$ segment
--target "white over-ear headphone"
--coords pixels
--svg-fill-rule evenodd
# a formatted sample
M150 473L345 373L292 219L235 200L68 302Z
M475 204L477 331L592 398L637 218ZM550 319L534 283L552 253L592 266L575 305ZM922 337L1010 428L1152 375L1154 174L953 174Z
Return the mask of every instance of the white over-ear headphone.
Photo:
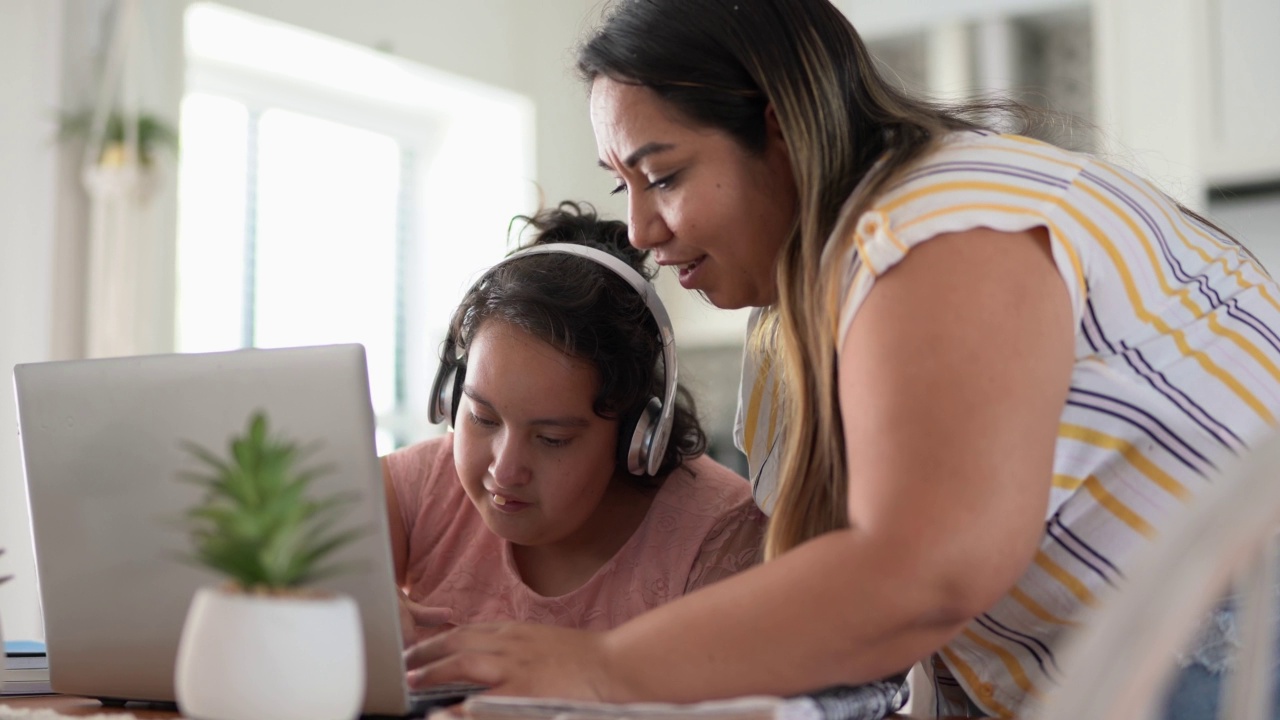
M620 419L619 453L632 475L656 475L666 454L675 414L678 368L672 325L668 313L651 283L620 259L604 251L571 243L551 243L531 247L514 254L494 265L482 276L481 281L502 265L531 255L542 254L568 254L587 258L607 268L626 281L643 299L658 327L664 368L664 395L662 399L651 397L640 411ZM454 422L461 397L466 359L458 356L456 339L450 334L446 339L441 365L434 380L430 396L429 418L432 423Z

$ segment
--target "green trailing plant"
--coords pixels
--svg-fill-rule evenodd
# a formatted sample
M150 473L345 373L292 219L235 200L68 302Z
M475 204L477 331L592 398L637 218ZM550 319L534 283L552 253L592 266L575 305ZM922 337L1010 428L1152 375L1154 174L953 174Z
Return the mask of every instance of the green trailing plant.
M297 593L313 582L341 571L342 567L327 563L333 553L362 534L357 530L335 530L341 511L353 497L342 494L314 500L307 495L313 481L332 470L326 466L302 467L315 449L270 434L266 416L258 411L251 416L244 434L231 438L227 455L222 457L192 442L183 443L185 449L203 465L203 472L185 472L182 477L206 489L203 500L186 513L195 550L193 560L228 577L239 588L249 592L275 594Z
M156 154L163 149L176 153L179 145L179 135L171 125L157 116L144 112L135 117L139 159L140 163L145 166L151 165ZM108 114L105 125L101 155L98 159L99 163L106 165L118 165L124 162L123 149L126 140L126 122L122 113L113 111ZM60 117L58 138L62 141L77 139L87 139L94 130L92 110L73 113L65 113Z

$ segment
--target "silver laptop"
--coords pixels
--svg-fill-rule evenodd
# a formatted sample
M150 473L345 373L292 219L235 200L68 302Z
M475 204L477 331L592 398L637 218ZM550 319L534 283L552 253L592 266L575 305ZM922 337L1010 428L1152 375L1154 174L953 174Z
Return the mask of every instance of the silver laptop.
M180 443L187 440L212 448L223 448L231 435L242 432L252 411L265 410L274 432L304 442L320 442L315 461L335 468L312 486L319 496L348 491L359 496L343 517L347 526L370 529L333 559L354 568L319 585L352 596L361 608L367 668L365 714L404 715L416 708L406 686L381 472L374 444L374 427L364 351L360 345L328 346L25 364L14 369L22 453L32 519L38 582L44 617L51 685L55 692L116 700L173 701L176 647L190 599L197 588L224 580L182 560L191 547L181 523L184 510L199 500L201 488L177 480L180 471L198 468Z

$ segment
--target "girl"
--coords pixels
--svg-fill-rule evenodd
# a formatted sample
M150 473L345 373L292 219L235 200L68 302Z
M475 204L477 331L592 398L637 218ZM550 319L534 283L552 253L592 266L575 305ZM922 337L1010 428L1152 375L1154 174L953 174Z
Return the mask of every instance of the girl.
M584 629L606 629L757 562L764 521L744 480L704 455L705 439L689 395L668 379L658 321L647 302L661 305L643 276L645 254L627 246L625 225L567 203L527 220L536 233L532 244L571 243L624 259L619 271L584 256L564 252L514 255L482 276L455 311L442 358L446 381L446 411L454 432L388 455L383 462L397 581L406 592L422 638L439 630L439 625L515 620ZM663 397L671 403L670 440L646 468L635 468L635 427Z

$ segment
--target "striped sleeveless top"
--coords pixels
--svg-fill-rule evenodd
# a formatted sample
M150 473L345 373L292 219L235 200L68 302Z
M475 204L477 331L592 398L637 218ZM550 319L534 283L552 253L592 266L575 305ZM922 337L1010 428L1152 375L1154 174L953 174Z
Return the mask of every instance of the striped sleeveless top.
M1052 482L1044 534L1032 564L1004 598L972 622L925 667L933 683L934 698L918 698L941 714L963 714L970 701L991 716L1008 717L1030 713L1060 673L1055 652L1065 631L1087 622L1101 589L1123 585L1127 563L1177 512L1217 479L1225 462L1268 435L1280 416L1280 289L1244 247L1187 214L1148 182L1106 162L1023 137L967 132L954 134L892 187L859 219L847 265L845 300L839 321L841 346L856 312L876 281L916 246L937 235L983 227L1009 232L1047 228L1057 269L1071 296L1075 329L1075 363L1069 394L1061 415L1052 478L1028 478L1027 482ZM746 353L736 436L747 457L759 504L768 510L776 490L782 403L765 355Z

